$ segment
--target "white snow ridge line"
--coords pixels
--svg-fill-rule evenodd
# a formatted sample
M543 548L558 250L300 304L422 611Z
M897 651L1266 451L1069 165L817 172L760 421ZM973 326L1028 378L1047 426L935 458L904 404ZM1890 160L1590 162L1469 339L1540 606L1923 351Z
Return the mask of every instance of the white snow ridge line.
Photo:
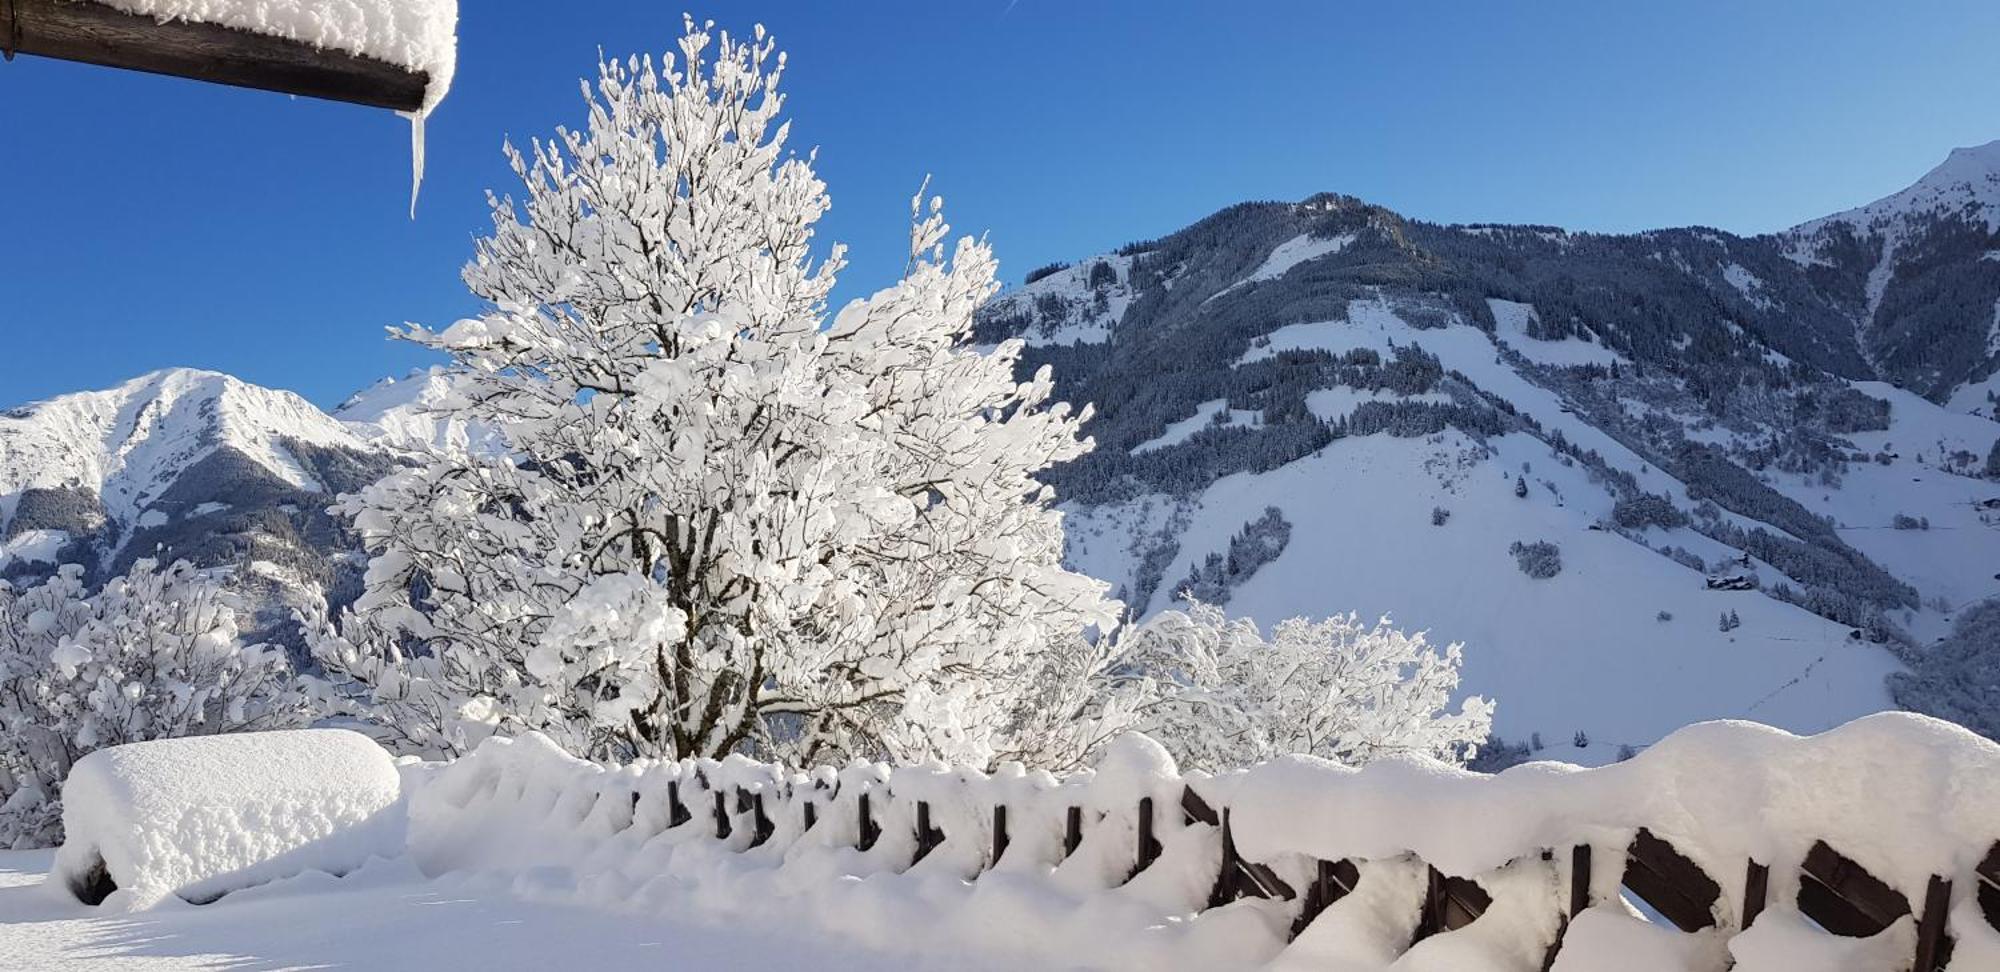
M1358 770L1310 757L1289 757L1218 775L1180 774L1162 746L1136 734L1114 741L1097 769L1058 779L1044 772L869 764L799 773L740 757L607 767L571 758L541 735L491 740L453 763L405 763L399 800L383 794L382 762L354 751L353 734L334 731L211 737L189 750L224 787L160 786L160 743L118 748L83 761L69 791L79 823L70 840L104 848L103 834L133 834L174 876L276 873L254 853L297 860L294 843L376 848L293 824L328 807L397 806L408 818L401 853L426 875L480 874L531 900L814 928L884 952L931 956L966 953L1073 968L1325 968L1443 972L1554 969L1796 970L1919 968L1926 971L2000 968L2000 937L1976 903L1977 875L2000 878L2000 747L1949 723L1910 714L1880 714L1810 738L1740 721L1693 725L1626 762L1596 769L1532 762L1489 777L1425 760L1386 760ZM311 743L355 770L330 774L336 798L285 802L301 783L281 775L264 789L234 785L268 768L273 748ZM209 832L175 831L176 801L204 803ZM1680 927L1649 923L1623 902L1620 888Z

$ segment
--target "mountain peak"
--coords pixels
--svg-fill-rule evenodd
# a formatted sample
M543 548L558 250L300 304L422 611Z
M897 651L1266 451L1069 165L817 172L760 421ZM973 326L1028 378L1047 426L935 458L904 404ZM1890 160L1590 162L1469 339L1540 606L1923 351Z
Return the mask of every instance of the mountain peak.
M1944 160L1907 188L1862 207L1814 220L1794 228L1788 235L1806 237L1833 223L1847 223L1862 231L1891 230L1913 218L1919 219L1954 213L1970 221L1983 222L1989 231L2000 232L2000 139L1984 144L1953 149Z
M1982 145L1955 148L1947 155L1946 159L1923 177L1917 184L1944 187L1960 185L1973 185L2000 180L2000 139Z
M0 413L0 520L4 520L23 489L71 488L99 494L109 516L122 523L136 523L181 473L221 449L232 449L281 479L303 489L317 489L310 473L292 457L288 443L357 450L366 446L346 427L293 393L261 387L220 372L189 368L169 368L146 373L110 388L59 395Z

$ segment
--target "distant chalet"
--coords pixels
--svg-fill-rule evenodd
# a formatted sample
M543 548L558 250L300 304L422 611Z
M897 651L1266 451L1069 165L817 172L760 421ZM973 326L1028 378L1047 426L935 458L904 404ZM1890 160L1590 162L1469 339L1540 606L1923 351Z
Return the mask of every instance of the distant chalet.
M10 61L16 52L413 113L425 108L431 81L430 73L361 54L216 23L187 19L162 19L93 0L0 0L0 52Z

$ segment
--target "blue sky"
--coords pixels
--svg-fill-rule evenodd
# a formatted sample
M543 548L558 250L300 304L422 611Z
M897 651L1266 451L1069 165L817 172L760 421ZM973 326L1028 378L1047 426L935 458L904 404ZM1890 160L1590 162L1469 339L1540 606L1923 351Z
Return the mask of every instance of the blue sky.
M1953 147L2000 139L1999 5L1986 0L1929 3L1251 2L1230 4L976 0L877 3L729 3L695 11L732 27L765 22L789 52L794 145L817 147L834 203L821 234L852 246L841 299L885 285L900 266L908 196L928 172L959 230L989 232L1010 282L1032 267L1168 232L1231 202L1345 191L1430 221L1529 221L1608 231L1701 223L1744 233L1772 230L1885 195L1916 179ZM596 54L664 50L677 34L680 6L647 0L466 0L461 15L459 81L429 126L429 170L416 220L407 219L408 140L404 121L384 112L24 57L0 66L0 405L111 383L178 364L224 370L332 405L358 386L427 360L382 339L383 327L409 320L442 325L478 310L456 276L487 220L482 190L512 188L498 146L581 120L576 79L592 71Z

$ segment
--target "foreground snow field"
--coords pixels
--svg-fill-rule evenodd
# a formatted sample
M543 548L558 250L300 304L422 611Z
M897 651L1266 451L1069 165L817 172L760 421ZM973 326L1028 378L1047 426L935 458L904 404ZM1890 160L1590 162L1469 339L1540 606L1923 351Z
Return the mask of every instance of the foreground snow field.
M751 924L710 925L527 900L487 881L455 875L428 881L409 866L380 863L344 879L311 875L233 894L212 905L167 907L141 913L111 913L81 905L44 887L52 852L0 852L0 970L7 972L69 972L73 970L277 970L319 968L377 970L478 968L483 970L702 969L810 967L827 972L891 968L986 969L957 956L930 961L905 954L891 957L810 934Z

